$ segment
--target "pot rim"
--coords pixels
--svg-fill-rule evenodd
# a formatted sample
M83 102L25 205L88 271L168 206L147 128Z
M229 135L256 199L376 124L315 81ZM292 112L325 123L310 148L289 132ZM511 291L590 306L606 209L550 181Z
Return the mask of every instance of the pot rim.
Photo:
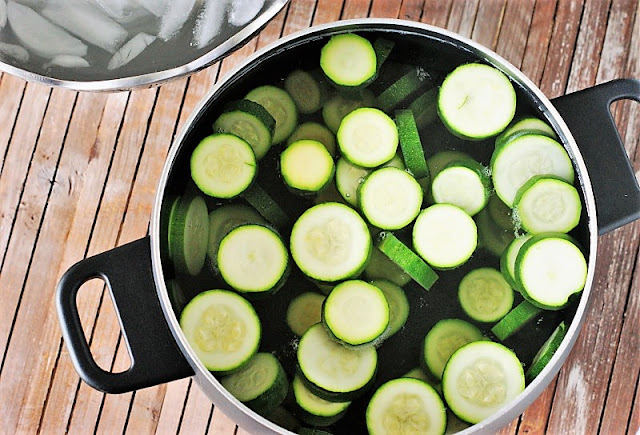
M568 127L556 109L540 89L517 68L502 57L477 42L450 31L423 23L398 19L372 18L359 18L340 21L309 27L277 40L254 53L215 84L191 114L170 148L158 186L151 219L150 232L153 273L157 291L165 317L181 350L195 371L195 380L206 392L211 400L238 424L249 430L273 433L294 434L280 427L251 410L226 391L219 382L203 365L189 346L173 311L165 284L160 256L160 212L170 171L177 156L184 144L184 140L189 128L209 103L224 86L250 65L270 54L277 55L281 47L297 41L306 41L313 37L356 30L411 31L426 37L434 37L442 42L461 46L503 71L512 80L518 83L539 102L539 109L560 135L561 141L575 165L577 178L584 197L589 235L589 251L587 279L573 319L561 344L545 368L525 389L518 397L492 416L464 430L459 434L491 433L507 424L519 415L539 396L562 366L577 338L578 333L584 321L585 311L588 305L594 278L598 238L597 220L594 196L589 176L580 151Z
M78 80L59 79L32 72L0 60L0 70L8 73L27 81L53 87L59 87L79 91L99 92L104 91L117 91L156 86L173 79L192 74L206 67L230 54L259 31L264 26L273 19L276 14L286 5L289 0L274 0L272 4L255 19L225 41L202 55L185 64L169 69L113 79L84 81Z

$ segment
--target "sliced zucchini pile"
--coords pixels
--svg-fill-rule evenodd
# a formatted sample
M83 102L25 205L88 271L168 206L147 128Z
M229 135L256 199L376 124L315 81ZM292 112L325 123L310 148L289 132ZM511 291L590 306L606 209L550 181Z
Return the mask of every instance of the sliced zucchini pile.
M249 408L289 430L310 434L353 433L352 419L359 419L359 430L382 435L456 432L489 417L513 400L546 366L562 342L567 326L548 310L563 310L576 300L587 280L587 258L571 235L584 219L582 200L569 154L550 125L517 103L517 90L501 71L484 63L464 63L445 72L408 64L392 39L344 33L331 36L317 53L316 64L296 63L277 80L244 88L210 120L214 131L194 145L183 190L172 195L163 208L162 255L170 298L188 342L205 367L219 377L224 387ZM418 358L405 351L408 343L422 343ZM524 352L518 347L533 336L534 349ZM531 327L546 318L544 328Z

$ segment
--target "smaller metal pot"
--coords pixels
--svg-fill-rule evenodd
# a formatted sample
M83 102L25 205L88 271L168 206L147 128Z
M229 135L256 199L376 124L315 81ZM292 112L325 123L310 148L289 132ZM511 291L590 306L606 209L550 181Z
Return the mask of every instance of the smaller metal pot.
M474 42L438 28L401 20L363 19L340 22L311 28L287 37L256 53L215 86L191 117L169 153L157 192L149 236L132 243L81 261L66 272L58 285L57 304L65 341L76 368L83 380L95 388L110 393L122 393L185 377L192 376L211 400L243 428L255 433L290 433L252 411L230 395L199 361L183 335L168 296L160 253L161 210L171 186L170 179L176 173L184 172L185 163L195 143L210 131L210 119L220 111L220 102L233 95L235 86L246 92L242 84L247 77L258 76L278 64L285 64L307 47L333 34L348 32L376 32L404 40L420 41L441 53L452 52L492 64L506 73L535 110L552 125L573 161L577 176L577 184L584 203L584 215L576 235L587 252L589 269L587 283L578 303L563 316L570 326L562 344L541 374L514 400L493 416L467 429L465 433L492 432L509 423L540 395L560 368L576 340L588 304L595 267L598 235L640 218L640 190L609 110L610 103L626 97L640 102L640 81L631 79L613 81L550 101L518 70L496 54ZM75 301L77 292L83 283L94 277L102 278L110 289L130 352L132 365L128 371L116 374L108 373L99 368L92 357L82 329ZM416 338L411 336L412 341L403 341L394 352L401 359L403 351L415 346Z

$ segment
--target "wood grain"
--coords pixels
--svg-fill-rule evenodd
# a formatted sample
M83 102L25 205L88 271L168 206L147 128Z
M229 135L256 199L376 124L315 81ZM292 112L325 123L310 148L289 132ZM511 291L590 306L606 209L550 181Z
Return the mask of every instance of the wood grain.
M551 98L622 76L640 78L640 5L635 0L292 0L263 30L238 51L197 74L150 89L108 94L77 93L25 82L5 73L0 76L0 239L0 350L0 433L203 434L228 435L247 434L210 402L190 378L118 396L101 394L80 381L61 338L53 291L61 274L76 261L146 235L157 183L169 147L192 113L217 80L231 73L251 54L283 36L315 24L369 16L417 20L457 32L495 50L519 68ZM640 226L636 222L601 238L592 301L587 313L585 325L563 369L540 397L517 419L502 430L500 434L575 433L634 433L640 429ZM77 302L84 330L95 359L102 367L118 371L128 367L128 354L110 298L101 281L95 280L83 285ZM640 172L640 104L620 101L611 108L635 170Z

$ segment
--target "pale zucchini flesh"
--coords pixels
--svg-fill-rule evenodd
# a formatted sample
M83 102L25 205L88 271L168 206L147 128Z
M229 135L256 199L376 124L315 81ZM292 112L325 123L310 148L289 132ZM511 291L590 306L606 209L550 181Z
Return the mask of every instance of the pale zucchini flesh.
M516 109L516 93L510 81L500 70L488 65L476 63L470 63L459 66L446 77L440 88L438 99L438 112L442 121L453 134L471 140L479 140L496 135L505 129L514 117Z
M342 401L351 400L354 395L360 395L373 379L377 368L377 353L374 347L370 346L359 349L350 349L332 339L321 324L315 324L302 337L298 346L297 357L301 372L305 379L318 388L313 393L317 395L322 391L333 401ZM344 397L352 396L348 399L342 400L335 399L335 395L340 395Z
M464 263L471 257L477 246L477 227L472 218L460 208L449 204L437 204L423 210L416 220L413 230L413 244L416 251L431 266L442 269L454 268Z
M198 295L185 306L180 317L180 326L188 342L200 360L207 369L215 372L226 373L236 370L243 365L257 352L261 337L261 324L256 312L249 302L237 294L226 290L209 290Z
M375 171L368 175L364 182L360 187L358 193L360 208L367 219L372 225L385 230L395 230L403 228L410 224L416 217L420 211L423 199L423 191L417 180L407 172L397 168L387 167Z
M286 319L287 324L294 334L301 336L313 325L322 321L322 306L327 296L313 292L305 292L294 298L290 303L287 310Z
M318 192L332 180L334 172L334 163L332 157L323 144L315 140L303 139L293 143L283 151L280 157L280 169L284 180L287 185L296 191L307 192Z
M353 163L362 167L371 168L379 166L391 160L395 156L399 141L397 126L392 119L379 109L365 107L354 110L343 118L337 133L337 141L343 156Z
M477 341L466 345L457 350L450 358L445 368L443 376L443 391L445 399L450 409L461 419L471 423L477 423L493 415L514 399L524 390L525 382L524 374L521 362L513 352L501 344L485 341Z
M378 287L360 280L353 280L340 283L330 292L323 305L322 316L323 322L331 336L341 343L350 346L358 346L371 344L383 334L389 325L389 305L384 294Z
M190 163L192 179L201 191L210 196L223 199L229 199L237 196L246 190L253 181L257 172L257 161L253 149L246 141L235 135L224 133L217 133L202 140L192 153Z
M288 252L280 237L272 230L262 225L248 224L236 228L230 232L222 239L218 252L218 266L223 279L232 287L240 292L257 294L274 290L281 284L288 269Z
M342 86L359 86L364 84L375 76L377 67L376 58L376 54L372 45L368 40L358 35L349 33L350 34L341 34L332 36L329 41L321 48L320 65L327 77L335 83Z
M444 403L436 391L429 385L421 380L409 378L399 378L387 382L379 387L372 397L367 408L366 415L367 428L370 435L420 434L429 435L444 434L446 427L446 415Z
M291 254L298 267L308 276L320 281L331 282L350 278L359 275L364 268L370 256L372 245L371 237L365 222L354 210L343 204L329 202L314 206L303 213L293 225L290 242Z
M507 206L512 207L517 191L532 177L538 175L554 175L572 184L574 180L574 171L571 160L562 145L549 137L541 135L529 134L516 138L494 152L491 161L491 174L496 193Z
M514 298L513 290L499 271L490 267L476 268L464 276L459 285L458 290L458 299L465 313L471 318L479 322L494 322L505 316L511 309L513 304Z

